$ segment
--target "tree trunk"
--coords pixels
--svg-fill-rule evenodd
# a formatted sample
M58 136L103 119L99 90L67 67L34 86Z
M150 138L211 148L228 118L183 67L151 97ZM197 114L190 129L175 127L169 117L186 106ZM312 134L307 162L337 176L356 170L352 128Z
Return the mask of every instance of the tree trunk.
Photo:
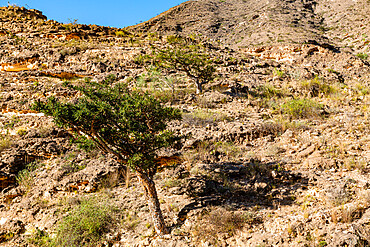
M158 199L154 181L147 176L148 175L142 174L137 172L137 175L143 187L148 204L149 208L153 221L156 232L160 235L166 234L168 233L160 207L160 204Z
M199 94L203 92L203 88L202 87L203 83L199 82L198 78L197 80L196 78L195 83L197 87L196 95L197 94Z
M129 188L130 180L130 169L127 165L126 168L126 174L125 178L126 182L126 188Z

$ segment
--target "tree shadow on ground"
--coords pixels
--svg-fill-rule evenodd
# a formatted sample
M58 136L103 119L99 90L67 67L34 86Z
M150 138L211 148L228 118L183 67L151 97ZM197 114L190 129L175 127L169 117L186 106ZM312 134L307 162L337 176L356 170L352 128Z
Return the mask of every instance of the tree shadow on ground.
M277 208L282 205L292 205L295 201L295 192L299 189L305 190L309 183L309 179L302 176L301 174L290 171L283 168L284 164L280 162L271 162L265 163L253 160L249 162L241 164L235 163L216 163L208 165L204 168L204 172L200 175L188 178L184 186L184 192L194 200L179 211L178 216L178 222L171 227L180 227L186 219L189 212L209 206L226 206L235 209L248 210L255 207L269 208L272 209Z

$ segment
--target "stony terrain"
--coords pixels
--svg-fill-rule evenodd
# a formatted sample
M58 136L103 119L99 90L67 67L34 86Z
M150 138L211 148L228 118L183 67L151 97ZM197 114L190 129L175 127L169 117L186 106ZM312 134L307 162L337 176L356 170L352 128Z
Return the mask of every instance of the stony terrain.
M124 30L75 24L62 24L49 20L38 11L12 6L0 9L0 235L0 246L45 246L44 240L53 237L64 218L82 208L85 203L96 204L109 209L110 219L108 231L102 233L100 246L370 246L370 122L369 1L223 1L188 1L145 23ZM166 104L183 110L183 121L170 123L172 131L187 136L179 150L168 150L161 155L170 157L157 174L155 180L164 215L172 234L159 237L155 235L141 187L133 175L129 180L114 158L98 152L85 153L70 142L71 133L55 126L52 119L29 109L33 102L52 96L67 100L78 97L75 92L61 86L65 80L77 82L87 77L98 81L111 74L131 85L151 92ZM199 29L209 44L209 54L219 59L215 79L207 85L203 94L195 96L193 83L182 73L165 74L136 62L137 55L151 52L150 46L166 46L166 34L190 34Z
M312 0L297 1L265 0L261 1L247 0L192 0L179 5L146 22L137 25L131 28L147 32L156 32L168 34L201 34L221 44L235 48L242 47L309 43L332 44L339 48L351 48L358 52L368 52L370 25L368 16L369 10L369 2L365 0L352 1L340 0L335 1L327 0L316 1Z

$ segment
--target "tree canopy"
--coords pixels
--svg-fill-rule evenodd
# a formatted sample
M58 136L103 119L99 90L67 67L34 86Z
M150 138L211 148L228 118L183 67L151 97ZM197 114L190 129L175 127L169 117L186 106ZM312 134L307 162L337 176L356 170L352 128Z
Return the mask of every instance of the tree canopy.
M79 85L68 83L64 85L79 92L83 95L74 102L63 102L54 97L49 97L46 102L36 101L32 108L53 117L56 124L73 131L78 142L85 148L91 148L98 147L103 151L114 155L121 164L130 167L137 175L143 186L153 218L157 232L162 233L166 231L154 183L152 179L157 170L156 151L162 148L170 146L180 139L171 132L166 129L168 121L180 119L181 115L178 109L162 106L159 101L144 92L129 89L128 85L121 83L116 83L112 76L99 83L88 80Z
M157 48L153 46L153 51L151 55L143 56L137 60L150 62L154 66L168 70L184 72L187 76L193 80L197 88L197 93L201 93L203 90L203 85L213 80L215 76L215 61L207 51L206 47L198 40L191 38L185 38L174 36L168 36L167 39L168 45L164 48Z
M75 86L67 82L65 86L82 93L83 97L77 99L77 102L71 102L63 103L54 97L48 98L46 102L36 101L33 108L53 117L55 122L58 126L71 129L74 133L83 147L87 148L94 144L103 151L108 152L116 156L119 161L127 164L134 170L146 173L151 176L155 173L156 167L152 165L156 150L170 145L178 139L171 132L166 130L166 123L172 120L181 118L180 111L170 107L163 107L160 102L149 95L141 91L130 90L126 84L121 83L113 84L114 78L108 78L100 83L87 80L81 86Z

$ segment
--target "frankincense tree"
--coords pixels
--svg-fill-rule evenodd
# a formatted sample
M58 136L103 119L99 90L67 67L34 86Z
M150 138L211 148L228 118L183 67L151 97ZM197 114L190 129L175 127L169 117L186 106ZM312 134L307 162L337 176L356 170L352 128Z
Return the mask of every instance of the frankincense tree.
M57 125L72 130L81 143L86 147L93 145L105 152L113 154L122 165L131 168L137 176L143 187L155 228L158 234L163 234L167 232L161 210L153 177L157 170L156 151L162 148L170 146L180 139L171 132L166 130L168 121L180 119L181 115L179 110L169 107L162 106L160 102L144 92L130 89L126 84L116 83L113 77L109 77L101 83L86 80L82 85L76 86L69 83L64 84L68 87L81 93L82 97L78 98L74 103L70 102L64 103L54 97L49 97L46 102L36 101L32 108L52 117Z
M143 56L141 54L136 60L140 63L145 63L145 62L158 68L176 72L184 72L189 78L193 80L196 86L198 94L203 92L203 85L213 80L216 72L215 61L207 51L206 47L199 40L191 38L186 38L175 36L167 36L167 46L163 48L156 48L154 45L152 54Z

